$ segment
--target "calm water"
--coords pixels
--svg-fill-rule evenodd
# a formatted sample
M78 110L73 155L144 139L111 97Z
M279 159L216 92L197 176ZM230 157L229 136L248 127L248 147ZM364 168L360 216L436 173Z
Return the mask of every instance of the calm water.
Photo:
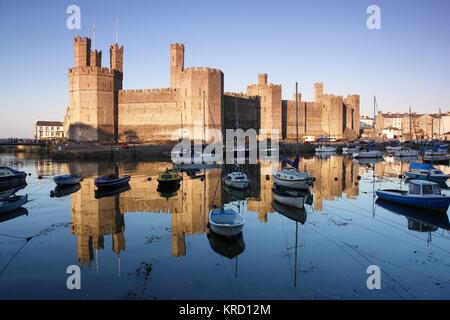
M16 194L28 194L30 200L22 211L0 218L0 298L123 299L417 299L450 299L450 227L447 216L421 210L413 210L374 202L373 191L379 188L406 187L398 177L409 165L389 158L384 161L360 163L344 156L316 157L301 160L301 168L306 169L317 179L312 190L314 201L303 213L272 204L271 188L273 181L266 179L272 168L267 164L255 165L244 168L253 181L250 194L239 194L221 187L221 177L228 168L217 168L205 171L205 179L190 179L186 174L179 190L171 195L157 192L156 176L158 171L170 166L170 162L139 162L135 163L93 162L56 163L50 160L30 159L23 154L2 154L0 158L2 165L11 165L32 174L27 179L28 185ZM215 205L232 206L241 211L247 221L242 236L227 242L211 233L207 229L208 212ZM131 188L119 194L96 199L94 177L115 170L132 175ZM65 172L82 173L84 178L80 190L65 197L49 197L55 186L50 177ZM382 271L382 290L367 290L368 265L379 265ZM81 266L81 290L68 290L66 268L73 264Z

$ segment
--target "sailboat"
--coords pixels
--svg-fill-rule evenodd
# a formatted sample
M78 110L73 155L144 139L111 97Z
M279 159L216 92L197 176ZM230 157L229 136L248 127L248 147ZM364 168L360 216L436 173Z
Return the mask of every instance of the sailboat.
M383 156L383 152L376 150L375 151L374 145L368 145L367 148L355 153L353 153L353 158L359 159L362 158L382 158ZM375 109L377 104L376 97L374 97L374 120L376 115Z
M296 82L296 113L297 145L297 155L295 160L290 167L285 167L280 170L274 170L272 174L276 184L284 187L296 189L307 189L313 185L314 177L310 176L308 172L303 172L298 170L299 160L299 148L298 125L298 85ZM285 162L290 163L289 160Z

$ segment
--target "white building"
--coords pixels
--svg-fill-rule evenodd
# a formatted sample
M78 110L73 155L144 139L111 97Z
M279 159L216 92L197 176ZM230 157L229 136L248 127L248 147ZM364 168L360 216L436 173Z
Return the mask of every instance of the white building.
M64 133L63 122L59 121L37 121L35 125L35 138L39 140L47 140L60 139L64 138Z
M373 128L374 126L374 119L372 118L367 117L369 116L362 115L360 118L360 129Z

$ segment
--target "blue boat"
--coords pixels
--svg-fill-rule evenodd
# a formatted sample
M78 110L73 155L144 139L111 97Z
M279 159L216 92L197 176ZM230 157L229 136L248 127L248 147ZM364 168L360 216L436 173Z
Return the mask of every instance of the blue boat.
M25 181L27 175L26 173L22 171L18 171L8 167L2 166L0 168L0 186L6 186L13 183L20 181Z
M409 178L409 179L424 180L440 183L444 183L448 180L449 176L440 170L436 168L430 164L413 162L409 165L409 170L405 172L405 176Z
M129 183L131 177L127 175L121 176L116 175L118 174L107 174L109 175L102 176L95 179L95 185L99 188L117 187L125 185Z
M66 186L70 186L79 184L82 178L81 179L81 175L77 174L71 175L73 174L67 174L63 175L55 176L53 179L54 181L57 185L62 187Z
M400 204L409 206L441 211L447 211L450 204L450 197L442 194L439 186L437 183L423 180L411 180L409 184L409 190L402 190L394 189L380 190L376 191L376 195L381 199Z

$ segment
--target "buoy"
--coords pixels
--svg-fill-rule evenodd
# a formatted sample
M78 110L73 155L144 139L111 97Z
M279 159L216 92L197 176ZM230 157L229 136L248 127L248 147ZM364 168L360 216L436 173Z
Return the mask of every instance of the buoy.
M200 179L203 183L204 179L202 176Z
M152 181L152 178L150 177L147 178L148 181Z
M314 177L311 179L314 181L316 181L316 178Z
M42 175L38 175L38 179L41 180L43 178Z
M361 180L361 176L359 174L357 177L357 180Z
M28 173L28 176L31 176L31 173Z
M338 178L336 177L335 176L334 181L338 181Z
M268 175L265 176L266 180L270 180L270 176Z
M404 177L402 175L398 175L398 178L401 179Z

